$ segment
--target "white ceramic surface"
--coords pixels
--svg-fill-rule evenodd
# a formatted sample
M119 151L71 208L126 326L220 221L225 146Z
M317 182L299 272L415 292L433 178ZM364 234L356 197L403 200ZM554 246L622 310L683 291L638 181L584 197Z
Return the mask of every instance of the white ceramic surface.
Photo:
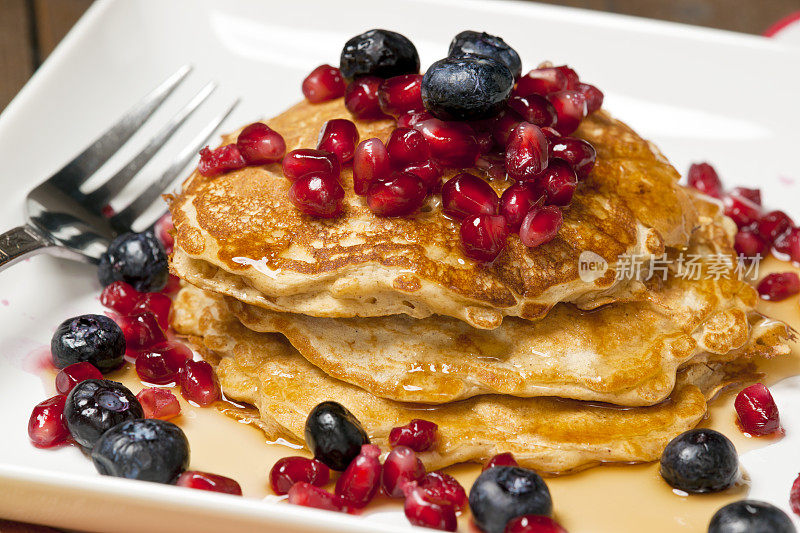
M800 220L800 163L796 125L800 123L800 52L769 39L644 20L519 2L452 0L409 1L301 0L291 2L186 0L105 0L97 1L0 117L0 229L21 223L24 193L80 150L150 88L183 63L192 63L196 69L167 107L173 110L209 79L222 83L205 114L190 121L195 128L237 95L244 100L227 124L228 128L277 113L301 97L299 87L304 74L322 62L336 63L344 40L370 27L388 27L411 37L421 53L423 68L445 54L450 37L467 27L499 34L518 49L528 68L545 59L574 66L582 77L606 91L606 108L656 143L681 172L698 159L713 162L727 184L760 186L767 205L785 210ZM41 381L22 367L27 354L46 345L55 326L67 316L101 310L96 300L99 287L91 268L42 255L0 274L0 488L0 515L105 531L159 531L178 515L188 531L410 531L396 512L361 518L101 477L75 448L42 452L29 445L25 429L31 406L44 399ZM751 495L787 508L788 485L800 468L800 379L792 379L773 388L788 432L782 442L745 455L742 460L754 480ZM153 172L191 136L191 130L169 146L151 168Z
M765 34L784 44L800 47L800 10L790 15L779 21L771 28Z

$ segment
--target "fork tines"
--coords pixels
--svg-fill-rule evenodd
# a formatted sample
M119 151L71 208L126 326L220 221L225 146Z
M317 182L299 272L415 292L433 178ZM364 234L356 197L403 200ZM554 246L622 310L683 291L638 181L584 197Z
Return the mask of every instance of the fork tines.
M210 82L194 95L188 103L175 113L163 128L126 164L92 191L88 193L81 192L79 188L122 148L186 78L193 68L185 64L165 80L89 146L50 178L51 183L73 198L87 210L98 215L103 214L107 207L166 143L212 94L217 87L216 83ZM117 233L132 231L133 224L157 201L159 196L175 181L203 146L207 144L216 130L231 113L239 101L236 100L204 126L198 135L179 153L170 166L138 195L109 219L109 223Z

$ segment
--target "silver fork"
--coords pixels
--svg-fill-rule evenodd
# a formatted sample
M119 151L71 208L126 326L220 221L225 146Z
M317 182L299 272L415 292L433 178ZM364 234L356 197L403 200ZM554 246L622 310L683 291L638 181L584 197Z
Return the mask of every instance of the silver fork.
M203 87L184 107L179 110L145 147L126 164L103 183L90 192L84 193L79 188L121 148L161 105L186 77L191 70L191 66L183 66L152 91L92 144L44 182L29 192L26 198L26 223L0 235L0 271L34 254L46 252L84 262L97 263L113 237L118 234L131 231L134 224L175 180L238 104L237 100L205 126L190 144L183 149L165 171L122 209L110 216L105 216L103 211L184 123L216 89L216 84L212 82Z

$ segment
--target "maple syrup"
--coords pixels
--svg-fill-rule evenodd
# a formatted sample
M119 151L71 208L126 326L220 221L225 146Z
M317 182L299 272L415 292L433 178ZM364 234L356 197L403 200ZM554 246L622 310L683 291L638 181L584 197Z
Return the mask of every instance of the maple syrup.
M714 494L688 495L672 488L662 480L657 462L642 464L617 464L600 466L575 473L546 479L554 501L554 517L570 532L613 533L646 530L650 533L705 533L713 512L728 503L748 497L748 473L744 471L738 484L726 491ZM201 408L186 401L175 388L182 410L180 417L171 419L185 431L191 446L191 468L231 477L240 483L245 497L273 500L285 499L270 492L268 485L268 472L278 459L291 455L309 456L309 452L296 444L281 440L270 442L259 429L245 420L238 421L223 414L227 407L242 414L242 406L225 402L218 408ZM721 392L709 407L709 415L701 425L718 430L730 438L740 454L777 442L781 437L748 437L737 427L733 401L739 388ZM765 377L761 381L768 386L782 379L800 374L800 345L793 341L791 355L757 363ZM781 302L759 301L758 311L800 330L800 300L795 296ZM483 465L461 463L443 470L457 479L468 492ZM129 361L121 369L108 374L107 378L123 383L136 393L144 387ZM366 508L366 513L391 510L402 511L401 501L379 497ZM761 262L761 276L777 271L800 270L770 257ZM35 370L43 378L48 394L54 393L54 369L37 363ZM468 511L459 518L459 531L474 531Z

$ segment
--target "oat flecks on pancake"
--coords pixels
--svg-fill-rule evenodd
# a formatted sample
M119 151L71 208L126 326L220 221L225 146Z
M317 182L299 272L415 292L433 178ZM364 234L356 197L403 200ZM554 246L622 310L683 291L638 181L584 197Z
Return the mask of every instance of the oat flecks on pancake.
M677 368L693 363L696 356L719 362L734 359L749 339L755 301L754 290L737 276L735 257L719 216L705 218L705 224L696 231L685 254L701 257L697 278L672 271L664 282L656 275L642 301L612 304L591 312L583 312L568 304L559 304L543 319L534 323L509 316L496 330L477 330L460 321L438 315L419 320L403 316L338 319L274 312L226 297L227 306L245 326L256 331L283 333L305 358L331 376L363 388L376 396L405 402L444 403L481 394L493 393L525 397L546 396L607 402L627 406L653 405L667 397L674 387ZM728 257L728 266L716 280L708 271L712 261ZM781 354L787 347L777 342L769 355ZM785 326L774 322L780 336L786 337ZM669 253L674 264L680 252Z
M750 376L751 367L735 362L691 365L680 373L675 389L669 400L650 407L628 409L554 398L516 398L508 396L486 395L429 409L424 412L424 417L438 424L440 437L434 450L419 455L429 470L460 462L480 462L499 452L512 452L521 465L547 473L565 472L604 462L652 461L658 457L666 444L678 434L696 425L705 416L707 400L724 384ZM246 328L227 311L220 296L203 292L193 287L186 287L178 294L172 319L174 328L184 334L198 336L213 358L223 389L230 398L253 404L259 411L259 424L271 438L283 437L302 443L305 419L312 408L321 401L334 400L343 404L361 421L374 443L386 449L389 429L420 417L420 407L378 398L361 389L330 377L309 363L282 336L255 332Z
M282 175L279 165L249 167L209 180L196 173L184 184L184 191L170 203L176 229L176 252L171 268L185 279L190 268L233 273L240 279L240 290L217 280L216 286L204 286L268 309L325 317L383 316L403 313L419 319L435 314L455 317L481 329L498 327L506 315L539 320L559 301L572 301L588 309L617 298L613 267L621 253L636 253L646 258L662 253L665 246L684 247L697 220L689 195L677 185L679 175L656 150L623 124L600 111L585 119L577 134L593 143L598 153L596 168L578 189L571 206L564 210L564 224L555 240L533 249L526 248L515 234L509 240L507 248L491 266L480 265L462 256L457 224L443 216L435 198L420 212L409 218L377 218L352 191L352 169L344 168L342 178L346 192L344 216L332 221L303 217L286 198L290 183ZM351 118L340 100L315 105L300 103L268 123L286 138L287 149L316 147L316 135L324 121L338 117ZM590 283L579 279L578 258L583 251L593 251L611 264L608 274ZM357 122L362 139L379 137L385 140L392 129L392 121ZM494 181L492 185L501 193L510 183Z
M400 315L385 317L336 319L270 311L228 297L228 307L250 330L283 333L305 358L333 377L360 387L379 397L405 402L444 403L490 392L523 397L552 396L633 406L652 405L664 399L673 390L677 369L705 352L704 360L723 361L735 356L749 338L749 320L755 300L753 288L738 279L728 231L717 206L697 199L699 210L706 214L703 225L695 231L686 254L702 254L704 270L710 257L728 257L731 263L718 280L699 272L697 278L682 278L673 271L665 283L655 276L642 301L607 306L592 312L583 312L568 304L558 304L544 320L531 322L509 316L496 330L478 330L458 320L438 315L419 320ZM192 271L187 281L205 287L217 282L235 291L244 290L239 278L218 270L213 274ZM776 343L772 355L782 346ZM684 253L671 250L670 255Z

